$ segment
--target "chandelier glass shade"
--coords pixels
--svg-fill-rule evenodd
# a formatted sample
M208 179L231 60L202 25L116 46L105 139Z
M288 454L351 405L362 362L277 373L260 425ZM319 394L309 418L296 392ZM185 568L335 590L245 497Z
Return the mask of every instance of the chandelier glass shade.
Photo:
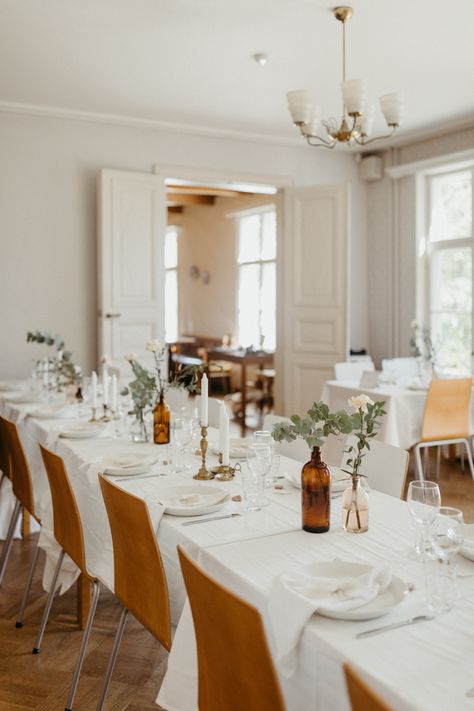
M347 21L352 17L353 9L347 5L334 8L334 17L342 23L343 35L342 80L341 84L343 107L341 119L331 118L322 120L320 110L313 92L306 90L294 90L287 93L288 106L293 122L311 146L333 148L339 143L365 145L374 141L391 137L402 122L403 102L399 93L389 93L378 98L389 131L384 135L371 136L374 117L374 106L367 104L368 90L367 79L346 79L346 45L345 30Z

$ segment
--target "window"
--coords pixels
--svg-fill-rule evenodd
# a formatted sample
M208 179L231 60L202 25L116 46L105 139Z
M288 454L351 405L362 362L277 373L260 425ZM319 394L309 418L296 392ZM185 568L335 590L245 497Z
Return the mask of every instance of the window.
M473 351L472 306L472 267L474 240L472 221L473 189L473 179L474 169L464 169L428 177L428 243L426 253L428 264L429 287L427 291L427 302L429 306L429 318L433 341L437 347L439 365L444 368L471 369L471 355Z
M178 337L178 233L178 229L174 226L169 226L166 231L165 238L165 338L166 342L175 342Z
M243 215L237 219L238 305L238 343L244 347L252 346L274 351L276 344L276 209L272 206L268 208Z

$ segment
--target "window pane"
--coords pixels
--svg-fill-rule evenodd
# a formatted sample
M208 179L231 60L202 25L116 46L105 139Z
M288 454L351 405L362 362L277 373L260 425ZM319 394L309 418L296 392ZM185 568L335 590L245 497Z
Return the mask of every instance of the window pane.
M274 262L262 265L261 313L261 323L262 345L265 349L274 350L276 346L276 266Z
M470 170L434 177L430 181L431 189L431 212L430 239L434 241L470 237L472 233L472 183Z
M177 340L178 336L178 295L177 270L169 270L165 272L165 338L167 342L173 342Z
M178 258L177 231L175 228L168 228L165 235L165 269L173 268L177 268Z
M439 365L443 367L470 368L471 342L472 276L472 266L471 247L436 250L432 257L431 288L432 329L434 344L438 351L438 357Z
M276 258L276 212L270 212L268 213L264 213L262 217L262 249L261 258L264 260L271 260Z
M252 215L239 219L239 234L238 257L238 262L241 263L260 260L260 227L261 219L260 215Z
M256 264L240 266L239 273L238 314L239 344L244 347L252 345L258 347L260 339L259 324L260 276L260 266Z

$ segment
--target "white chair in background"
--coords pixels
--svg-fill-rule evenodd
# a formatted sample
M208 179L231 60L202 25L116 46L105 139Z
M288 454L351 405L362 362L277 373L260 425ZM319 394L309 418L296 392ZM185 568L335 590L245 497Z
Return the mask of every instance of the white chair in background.
M299 438L291 442L284 441L275 443L275 452L283 456L293 459L302 463L309 462L311 453L307 445L303 440ZM271 414L265 416L263 423L263 430L272 432L274 424L281 422L291 424L291 420L285 417Z
M399 357L401 358L383 359L382 362L382 370L384 374L396 379L403 377L419 377L419 368L417 359L413 357Z
M360 473L366 476L371 489L399 498L403 496L408 468L409 458L409 453L405 450L374 439L370 443L370 449L363 458ZM344 450L351 446L356 446L357 438L351 435L347 438ZM346 461L351 455L344 453L341 462L341 469L346 466Z
M172 411L177 413L184 408L188 408L191 407L191 399L188 392L186 390L178 388L171 388L166 392L165 399L168 405Z
M224 402L215 398L209 397L208 400L208 423L210 427L219 428L220 420L220 414L221 408L225 406ZM201 409L201 396L197 396L195 399L195 406L198 410L199 416Z
M362 374L366 371L372 372L376 369L372 360L364 360L362 361L357 361L353 362L351 361L335 363L334 367L335 371L335 376L337 381L352 381L359 384Z

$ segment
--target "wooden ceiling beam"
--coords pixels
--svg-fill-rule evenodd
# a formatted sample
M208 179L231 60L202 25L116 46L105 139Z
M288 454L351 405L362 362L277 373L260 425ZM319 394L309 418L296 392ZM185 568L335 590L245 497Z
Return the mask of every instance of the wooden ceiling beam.
M213 205L216 197L207 195L192 195L173 193L169 192L167 195L167 204L169 207L176 206L180 206Z
M182 195L204 195L216 197L236 198L245 195L249 195L252 193L242 193L238 191L222 188L215 188L207 186L177 186L171 185L167 187L167 191L170 193Z

